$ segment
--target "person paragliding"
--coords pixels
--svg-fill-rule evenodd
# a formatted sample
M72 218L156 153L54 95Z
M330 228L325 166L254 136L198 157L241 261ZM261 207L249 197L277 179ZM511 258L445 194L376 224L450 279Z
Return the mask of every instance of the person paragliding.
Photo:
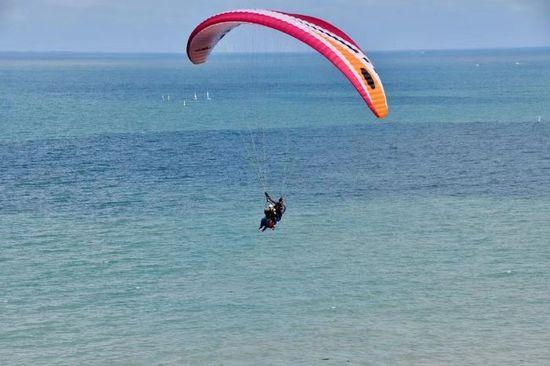
M281 220L283 215L286 210L283 197L281 196L278 201L272 199L266 191L265 193L267 204L266 208L264 210L264 216L261 221L259 231L264 231L268 228L275 230L277 223Z
M219 13L208 18L195 27L188 39L186 50L189 60L194 64L201 64L205 62L218 43L231 31L242 24L252 24L269 28L284 33L306 44L323 56L337 68L349 81L376 117L385 118L389 113L387 100L382 82L371 61L356 42L343 31L326 21L312 16L265 9L240 9ZM259 230L264 231L268 228L274 230L276 225L281 219L286 209L283 197L275 202L266 191L267 206L264 211Z

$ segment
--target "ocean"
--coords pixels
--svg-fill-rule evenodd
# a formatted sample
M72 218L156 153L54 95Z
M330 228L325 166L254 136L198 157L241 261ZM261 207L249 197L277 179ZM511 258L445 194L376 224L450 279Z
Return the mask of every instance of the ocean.
M369 52L386 88L390 110L387 120L377 120L341 74L316 54L215 54L206 65L192 66L183 54L140 54L0 53L0 363L4 365L492 365L549 365L550 359L550 49ZM287 212L275 231L257 232L265 203L263 191L286 196Z

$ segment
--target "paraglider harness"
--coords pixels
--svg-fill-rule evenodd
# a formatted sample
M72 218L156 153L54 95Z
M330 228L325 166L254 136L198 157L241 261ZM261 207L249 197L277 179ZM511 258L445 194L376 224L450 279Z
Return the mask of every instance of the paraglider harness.
M286 210L286 206L284 205L282 196L278 202L272 199L267 192L265 192L266 200L266 206L264 210L265 217L262 220L260 226L260 231L264 231L268 228L274 230L276 225L281 219Z

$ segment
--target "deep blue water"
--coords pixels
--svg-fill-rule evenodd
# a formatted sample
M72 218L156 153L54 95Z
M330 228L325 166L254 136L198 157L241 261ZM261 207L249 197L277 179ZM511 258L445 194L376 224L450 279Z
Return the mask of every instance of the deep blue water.
M390 118L377 122L342 76L316 55L220 55L202 67L191 67L181 55L139 55L3 54L0 63L0 363L9 365L44 364L278 364L330 365L413 364L445 364L544 365L550 363L550 225L550 50L520 50L377 53L373 57L389 96ZM286 195L288 211L276 232L257 233L265 190Z

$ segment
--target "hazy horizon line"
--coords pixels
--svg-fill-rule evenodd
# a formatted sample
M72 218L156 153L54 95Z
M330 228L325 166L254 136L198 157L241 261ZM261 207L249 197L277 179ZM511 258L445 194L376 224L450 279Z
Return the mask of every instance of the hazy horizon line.
M175 55L186 54L185 49L180 52L174 51L85 51L63 50L49 50L45 51L23 50L0 50L0 54L98 54L121 55ZM527 46L505 47L483 47L461 48L432 48L388 49L372 49L367 52L385 53L398 52L419 52L442 51L474 51L509 50L550 49L549 45L542 45L540 46ZM309 51L264 51L260 52L250 51L226 51L220 50L215 53L227 55L232 54L302 54L317 53L313 50Z

